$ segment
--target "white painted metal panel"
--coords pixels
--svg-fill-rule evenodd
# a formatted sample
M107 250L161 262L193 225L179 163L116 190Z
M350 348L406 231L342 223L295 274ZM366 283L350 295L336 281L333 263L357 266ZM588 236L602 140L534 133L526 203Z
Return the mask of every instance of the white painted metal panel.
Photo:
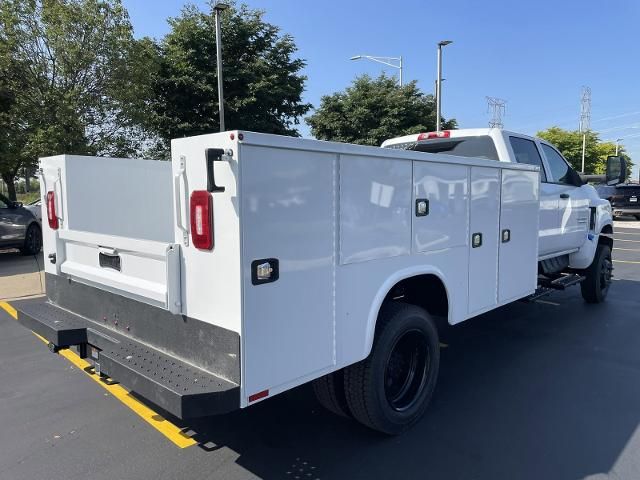
M539 227L539 255L542 256L552 254L562 250L562 239L559 235L560 230L559 197L560 192L557 191L557 185L551 183L543 182L540 185Z
M450 164L423 162L415 161L413 165L414 190L413 205L415 210L415 199L428 199L429 205L429 214L418 218L413 210L413 241L412 248L414 252L422 252L467 245L468 241L469 193L469 167Z
M59 249L57 255L60 272L78 281L175 312L180 310L179 300L180 290L179 255L179 246L144 240L144 241L90 233L64 230L58 232ZM117 254L120 260L121 270L117 270L100 265L99 258L101 253Z
M46 205L46 197L48 191L59 191L60 193L57 198L56 203L56 208L60 217L66 218L66 204L62 195L62 185L64 184L65 172L65 155L40 158L39 165L42 173L39 178L41 184L40 187L41 203L43 206L43 215L42 228L43 244L42 248L45 260L44 265L44 272L51 274L59 274L60 263L65 259L62 253L61 255L62 248L58 248L58 232L51 229L48 223ZM56 254L59 261L55 264L48 261L48 255L53 253ZM66 223L63 219L59 221L60 229L65 227Z
M336 282L336 334L338 366L344 366L363 359L367 356L372 345L379 308L390 289L399 281L416 275L429 274L440 277L447 291L449 303L449 323L454 324L467 319L468 267L467 246L461 246L434 251L388 258L367 262L360 262L341 266L337 269Z
M537 285L537 270L538 244L536 240L538 229L540 185L538 173L532 172L520 172L509 170L503 170L502 174L500 230L510 230L510 241L500 243L499 264L499 302L504 303L524 297L534 292Z
M173 242L173 228L171 166L170 162L136 159L109 158L67 155L65 189L68 219L66 228L72 230L105 234L114 236L153 240L160 242Z
M283 385L301 383L305 377L334 365L334 271L336 244L337 187L336 182L338 156L334 154L241 145L240 157L242 191L241 206L243 254L242 270L243 274L243 386L246 398L268 388L274 393ZM279 280L254 286L251 279L251 261L276 257L279 261Z
M181 245L182 256L181 273L182 295L182 314L236 332L241 333L241 288L239 204L237 140L232 140L229 132L173 140L171 148L174 180L178 174L178 182L172 182L174 190L173 200L178 203L170 209L174 222L174 241ZM233 154L231 159L215 162L214 167L216 184L224 186L225 191L212 193L213 211L214 246L212 250L202 250L195 248L189 238L188 246L183 243L183 228L190 234L189 198L194 190L207 190L207 178L205 152L207 148L231 149ZM179 175L181 157L184 157L185 170L183 175ZM180 226L174 213L177 209L181 213Z
M411 206L412 162L403 160L352 155L340 155L340 263L345 264L410 254L411 236Z
M470 315L483 311L495 306L498 300L498 259L499 237L500 195L500 170L495 168L471 167L471 174L469 254L469 300L468 309ZM472 243L473 235L481 234L481 244L474 248Z

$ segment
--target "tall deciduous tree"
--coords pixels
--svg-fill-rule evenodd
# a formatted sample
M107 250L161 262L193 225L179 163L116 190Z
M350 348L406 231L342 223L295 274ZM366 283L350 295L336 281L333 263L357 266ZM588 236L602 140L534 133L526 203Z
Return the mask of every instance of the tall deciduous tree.
M555 126L548 129L538 132L537 136L546 140L556 146L567 160L568 160L576 171L581 171L582 165L582 155L583 135L579 130L569 131ZM601 141L597 133L593 131L586 132L585 165L585 174L604 174L606 171L606 160L608 156L615 154L615 144L612 142L605 142ZM633 164L630 158L625 151L623 146L620 146L618 153L626 158L628 166L628 173L630 173Z
M306 62L293 56L297 49L291 36L281 33L279 28L264 21L262 11L249 9L246 5L237 6L233 5L222 13L224 103L225 107L225 125L227 129L245 129L277 134L298 135L296 128L300 117L308 112L311 106L301 101L306 77L300 73ZM219 129L216 59L216 43L214 13L201 11L194 6L187 6L178 17L169 20L171 31L157 46L159 58L159 71L154 83L153 115L151 125L160 138L165 149L171 138L215 132Z
M433 96L424 94L418 89L415 81L400 87L395 78L382 75L375 79L365 75L355 79L352 85L344 91L322 97L320 107L306 121L311 127L312 134L319 139L378 146L386 139L402 135L435 130L436 126L436 108ZM449 120L443 122L443 128L448 129L456 128L456 120Z
M145 116L145 101L150 95L149 73L153 71L153 50L149 41L134 41L129 17L120 0L3 0L0 4L0 68L4 78L0 83L0 136L4 142L0 150L0 173L10 188L20 167L33 165L39 156L63 153L84 153L114 155L128 155L139 149L142 138L139 126Z

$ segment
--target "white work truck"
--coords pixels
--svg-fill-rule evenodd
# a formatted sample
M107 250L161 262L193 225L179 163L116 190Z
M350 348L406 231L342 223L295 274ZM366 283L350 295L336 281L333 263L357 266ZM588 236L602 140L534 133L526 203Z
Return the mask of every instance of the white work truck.
M585 186L552 146L536 139L497 130L466 130L415 135L390 141L378 148L236 131L173 140L171 162L64 155L40 159L47 298L13 302L20 322L49 340L52 351L72 347L95 364L97 373L116 381L175 416L187 418L241 409L311 380L322 405L390 435L401 432L421 417L435 388L439 364L438 319L453 325L504 304L579 282L587 302L603 301L611 278L611 214L608 203L600 200L591 187ZM622 167L618 158L609 159L610 178Z

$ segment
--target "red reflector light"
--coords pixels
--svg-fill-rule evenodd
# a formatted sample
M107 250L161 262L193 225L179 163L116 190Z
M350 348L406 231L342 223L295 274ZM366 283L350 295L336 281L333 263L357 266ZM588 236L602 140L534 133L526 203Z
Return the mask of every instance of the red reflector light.
M443 138L449 138L451 133L450 131L441 131L437 132L432 132L420 133L417 139L419 141L428 139Z
M46 199L47 211L47 216L49 225L51 229L57 230L59 227L59 223L57 214L56 210L55 193L52 191L48 191Z
M192 242L196 248L210 250L213 248L213 210L212 197L208 191L202 190L192 192L190 199L190 218Z
M249 396L249 402L253 402L260 399L267 397L269 394L269 389L265 390Z

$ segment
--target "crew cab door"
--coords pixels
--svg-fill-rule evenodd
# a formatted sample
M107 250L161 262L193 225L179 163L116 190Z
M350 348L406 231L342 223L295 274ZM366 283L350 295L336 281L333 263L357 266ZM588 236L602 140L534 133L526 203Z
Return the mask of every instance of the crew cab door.
M580 247L585 240L589 225L589 201L584 191L575 182L576 175L568 163L556 149L548 144L540 141L540 146L545 158L548 168L547 181L545 187L547 194L558 198L558 226L556 251L564 251Z
M510 135L508 139L513 153L513 157L517 163L524 163L540 167L540 178L541 182L540 195L538 250L538 254L540 257L560 251L561 248L559 224L560 226L559 208L560 202L560 193L555 185L549 183L547 174L538 145L533 139L514 135Z

